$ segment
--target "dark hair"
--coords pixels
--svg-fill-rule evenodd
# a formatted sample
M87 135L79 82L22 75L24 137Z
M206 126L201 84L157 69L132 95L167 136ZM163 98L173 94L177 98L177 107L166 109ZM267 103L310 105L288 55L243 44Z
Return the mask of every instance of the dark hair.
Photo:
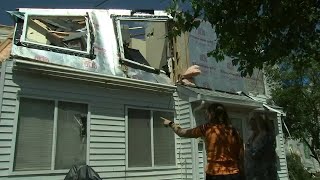
M209 105L207 109L207 113L209 113L211 118L210 121L211 122L215 124L221 124L230 125L230 123L228 115L225 108L222 104L218 103L214 103L210 105Z

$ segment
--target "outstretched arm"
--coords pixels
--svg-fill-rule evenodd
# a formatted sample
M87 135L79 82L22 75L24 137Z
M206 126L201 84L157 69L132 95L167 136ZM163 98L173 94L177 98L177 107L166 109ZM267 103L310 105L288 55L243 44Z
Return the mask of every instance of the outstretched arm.
M169 120L161 117L164 120L163 124L167 127L171 127L174 132L180 137L195 138L202 137L203 135L202 130L201 132L200 127L198 127L190 129L185 129L180 127L180 126Z

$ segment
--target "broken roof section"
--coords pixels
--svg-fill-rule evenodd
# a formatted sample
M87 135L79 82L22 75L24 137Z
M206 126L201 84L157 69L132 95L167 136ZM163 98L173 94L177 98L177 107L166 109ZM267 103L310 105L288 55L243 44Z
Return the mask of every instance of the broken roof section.
M5 41L0 44L0 62L2 62L9 58L10 56L12 45L12 33Z
M11 50L12 44L12 39L14 27L12 26L10 26L0 25L0 62L4 61L5 59L9 58Z
M13 32L14 28L13 26L9 26L3 25L0 24L0 44L4 42Z
M130 10L97 10L75 9L19 9L19 12L9 12L15 17L17 29L15 35L12 50L12 55L33 61L41 61L46 63L50 63L62 66L67 66L87 71L104 74L130 78L164 84L172 84L170 78L165 75L171 54L167 37L167 26L166 21L170 18L165 12L160 11L137 13Z

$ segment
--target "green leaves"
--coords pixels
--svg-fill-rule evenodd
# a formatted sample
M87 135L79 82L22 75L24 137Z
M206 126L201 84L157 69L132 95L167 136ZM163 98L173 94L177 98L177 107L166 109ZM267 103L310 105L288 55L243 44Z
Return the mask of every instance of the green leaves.
M263 64L274 65L280 62L284 59L290 59L291 63L302 58L305 59L312 56L311 58L320 57L320 43L319 45L320 33L316 28L320 23L320 11L319 4L314 0L290 0L280 1L258 0L172 0L172 5L168 8L170 13L174 18L172 37L179 35L183 32L190 31L194 28L198 27L201 22L196 20L199 18L209 22L214 26L217 36L217 48L208 53L208 56L212 56L221 61L225 55L239 60L234 61L241 67L239 69L244 76L251 73L254 67L261 69Z
M299 180L310 180L313 178L311 178L309 173L306 169L305 171L303 164L301 163L301 159L299 155L292 153L287 155L287 163L289 174L290 179Z
M273 83L272 90L272 98L275 103L283 108L286 113L285 121L289 129L292 136L297 139L305 138L310 139L312 142L310 146L312 152L320 148L320 83L320 63L314 59L311 58L307 59L286 59L282 59L282 64L275 66L267 66L265 69L268 79L268 81ZM308 64L312 64L312 66L304 64L308 60Z

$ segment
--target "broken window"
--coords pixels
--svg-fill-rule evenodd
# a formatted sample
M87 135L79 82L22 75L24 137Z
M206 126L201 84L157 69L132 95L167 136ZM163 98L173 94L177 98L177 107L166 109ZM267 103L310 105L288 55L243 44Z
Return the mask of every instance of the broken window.
M87 122L88 106L85 104L48 100L44 100L27 98L20 98L17 133L14 160L14 171L29 171L50 170L69 169L74 165L79 165L86 164L87 141L86 134Z
M130 108L128 111L128 120L127 118L128 140L127 144L128 152L128 167L151 167L172 166L176 165L175 142L175 138L174 133L163 126L163 120L159 117L165 117L169 119L174 119L174 115L173 112L165 111L158 111L142 109L134 109Z
M26 15L26 20L24 24L24 30L21 39L22 43L26 44L28 46L32 46L33 44L35 48L45 49L52 51L65 52L67 51L80 54L90 54L91 50L91 43L89 23L87 16L50 16L30 15Z
M170 52L169 43L167 36L167 21L153 20L145 20L123 19L119 19L118 22L118 36L121 55L121 59L125 62L134 64L140 66L146 67L150 67L166 71L167 69L168 60L170 56Z

